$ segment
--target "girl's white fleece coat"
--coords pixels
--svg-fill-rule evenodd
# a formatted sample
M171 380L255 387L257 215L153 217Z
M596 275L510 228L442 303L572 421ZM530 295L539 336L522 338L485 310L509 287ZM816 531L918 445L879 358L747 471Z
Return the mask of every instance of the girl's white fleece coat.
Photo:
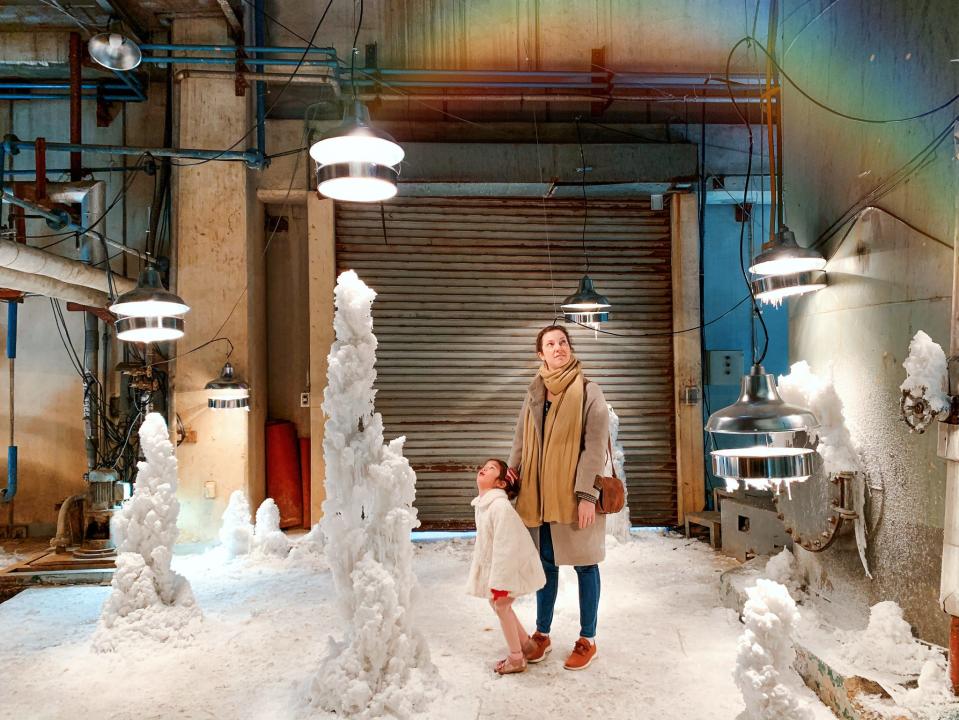
M532 593L544 586L546 579L538 552L527 529L503 489L492 489L473 500L477 535L467 588L468 594L487 599L491 598L491 589L508 591L511 597Z

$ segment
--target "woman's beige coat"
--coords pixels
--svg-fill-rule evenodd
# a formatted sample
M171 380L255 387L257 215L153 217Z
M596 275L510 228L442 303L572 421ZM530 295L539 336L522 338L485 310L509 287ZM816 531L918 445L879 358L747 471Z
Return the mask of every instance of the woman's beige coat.
M467 587L467 593L490 600L492 589L508 591L512 598L537 591L546 584L546 578L538 552L525 527L503 489L492 489L472 501L475 511L477 534Z
M598 493L594 486L596 476L604 474L606 463L609 434L609 412L602 390L595 382L587 382L585 389L585 401L583 439L575 479L575 486L569 489L571 493L586 493L597 499ZM595 524L581 531L576 524L551 523L550 527L554 551L554 557L556 565L591 565L601 562L605 557L606 515L597 514ZM520 468L523 450L523 430L527 407L533 408L532 418L536 425L537 432L542 434L543 415L542 410L546 396L546 389L542 379L538 374L530 385L516 426L512 448L508 462L510 468ZM530 528L531 535L538 548L539 528ZM522 477L519 488L522 493Z

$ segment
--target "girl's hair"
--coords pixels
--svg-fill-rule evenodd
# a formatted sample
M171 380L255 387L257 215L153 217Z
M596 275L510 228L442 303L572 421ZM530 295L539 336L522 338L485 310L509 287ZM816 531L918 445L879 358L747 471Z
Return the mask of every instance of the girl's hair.
M507 476L508 467L506 463L500 459L496 458L488 458L483 464L490 462L496 462L500 469L500 473L497 479L502 480L505 486L504 489L507 495L510 500L514 499L518 494L519 490L519 484L518 480L510 480Z
M571 350L574 349L572 341L566 328L556 325L550 325L539 331L536 340L536 349L537 353L542 353L542 339L546 333L557 330L562 332L565 336Z

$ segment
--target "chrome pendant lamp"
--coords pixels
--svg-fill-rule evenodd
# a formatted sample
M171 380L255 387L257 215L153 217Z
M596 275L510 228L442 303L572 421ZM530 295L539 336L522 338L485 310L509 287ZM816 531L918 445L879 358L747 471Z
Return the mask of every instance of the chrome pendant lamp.
M362 102L355 100L345 109L343 123L325 135L310 147L310 155L317 164L316 175L318 192L323 196L336 200L359 202L379 202L395 196L397 192L398 166L405 156L403 149L390 135L372 127L368 110Z
M749 269L752 273L763 276L778 275L810 271L822 271L826 265L826 261L822 254L815 249L800 247L795 238L795 234L787 226L782 225L774 240L764 246L762 252L755 257Z
M142 60L142 52L137 44L125 36L115 32L108 32L93 36L88 43L88 51L91 58L98 64L105 68L115 71L130 71L139 66Z
M609 317L608 311L611 305L606 297L595 290L591 279L588 275L584 275L580 281L577 291L564 299L561 306L566 322L587 324L608 321Z
M228 360L223 367L219 376L207 383L205 387L208 399L208 407L215 410L222 409L238 409L250 411L249 403L250 393L248 384L236 376L234 368Z
M170 341L178 339L184 335L184 322L182 316L191 309L180 297L164 288L157 270L152 267L147 267L140 274L136 288L121 295L110 305L109 310L119 318L114 322L118 340L144 343Z

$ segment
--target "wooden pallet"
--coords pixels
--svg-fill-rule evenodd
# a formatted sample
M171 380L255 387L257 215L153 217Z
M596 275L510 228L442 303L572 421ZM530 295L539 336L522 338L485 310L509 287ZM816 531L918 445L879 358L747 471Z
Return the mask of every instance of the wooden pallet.
M722 545L721 538L721 514L717 511L702 511L700 512L686 513L684 524L685 536L690 538L690 524L706 527L709 532L710 544L713 549L720 549Z

